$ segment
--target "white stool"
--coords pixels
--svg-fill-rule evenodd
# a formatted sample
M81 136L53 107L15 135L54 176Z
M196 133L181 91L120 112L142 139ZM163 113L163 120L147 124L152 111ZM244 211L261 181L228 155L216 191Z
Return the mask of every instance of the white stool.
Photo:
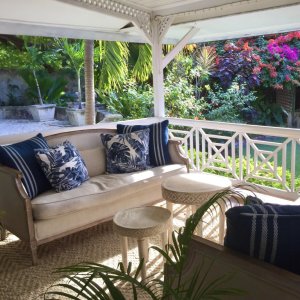
M145 207L140 207L127 209L119 212L114 216L113 220L114 228L121 237L121 241L122 259L124 267L127 268L128 261L127 257L128 247L128 242L127 237L137 238L139 255L140 260L144 257L144 263L141 272L142 281L144 281L146 277L146 261L148 261L148 237L160 234L162 241L162 250L167 243L168 222L172 213L167 209L161 207L149 206Z

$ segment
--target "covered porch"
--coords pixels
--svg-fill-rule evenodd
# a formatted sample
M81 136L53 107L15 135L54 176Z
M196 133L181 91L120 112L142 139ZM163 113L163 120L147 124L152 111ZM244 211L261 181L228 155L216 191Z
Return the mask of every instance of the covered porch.
M167 1L142 1L124 0L119 2L106 0L31 0L26 2L19 0L8 0L1 4L0 17L0 33L59 37L80 38L90 41L97 39L145 43L151 43L153 58L154 118L124 121L123 124L149 124L169 119L169 132L173 138L181 141L185 154L189 157L191 168L196 171L215 173L228 177L234 182L254 183L260 185L256 189L268 202L298 204L300 189L300 172L298 163L300 154L300 130L296 129L184 119L165 117L163 72L168 63L179 53L186 44L199 42L296 30L300 30L300 1L293 0L275 1L228 1L224 0L208 1L195 1L191 0L183 2ZM49 260L49 253L55 253L57 249L63 251L64 245L55 242L48 247L44 245L44 263L42 267L46 267ZM71 238L71 245L76 244L76 249L86 242L92 250L93 244L87 236L81 235L78 240ZM81 129L95 128L116 129L116 123L95 124L88 124ZM92 115L94 106L93 89L87 95L86 101ZM165 56L162 55L162 44L175 44L174 48ZM0 139L0 144L14 142L21 137L7 136ZM29 272L28 265L23 263L25 279ZM177 208L178 217L181 222L182 208ZM106 242L103 238L97 246L101 247ZM75 131L79 128L63 129L63 131ZM80 259L86 254L82 248ZM72 249L68 248L68 255L72 255ZM153 265L159 259L155 256ZM31 137L32 133L21 136ZM68 261L69 257L64 256L64 260ZM95 233L102 233L98 228ZM90 76L93 68L89 68ZM18 273L19 268L14 265Z
M125 122L129 123L149 123L159 120L165 119L164 86L164 69L183 48L185 44L291 31L300 29L299 17L300 1L295 0L275 1L214 1L186 1L182 3L171 1L158 2L144 1L137 2L133 1L77 0L31 0L24 3L18 0L2 2L0 16L1 33L57 37L79 38L88 40L100 39L104 40L149 43L152 47L153 85L154 91L154 118ZM169 118L172 135L182 140L186 154L190 157L192 168L199 171L218 172L239 181L258 183L263 186L265 192L291 200L298 200L300 185L300 171L298 167L300 135L299 130L261 126ZM94 124L94 92L92 86L90 91L86 93L86 114L89 115L87 124ZM162 44L173 44L174 48L165 56L162 54ZM92 79L93 69L90 65L86 67ZM114 123L94 126L115 127ZM88 91L90 83L85 87Z

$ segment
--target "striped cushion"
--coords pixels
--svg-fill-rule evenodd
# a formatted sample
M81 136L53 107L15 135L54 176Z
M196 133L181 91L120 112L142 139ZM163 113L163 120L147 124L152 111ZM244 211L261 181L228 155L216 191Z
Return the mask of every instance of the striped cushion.
M227 230L224 245L228 247L242 252L251 256L279 266L293 272L300 274L300 210L300 206L288 205L262 204L250 204L243 206L235 207L230 209L226 212L227 222Z
M168 127L169 121L165 119L165 121L148 125L132 125L134 126L129 125L117 124L117 130L118 134L128 133L145 129L149 128L150 130L149 150L150 164L152 166L159 166L163 165L170 164L171 160L169 155L168 146Z
M26 190L28 195L31 199L35 197L39 194L51 188L50 184L38 163L35 157L34 149L43 148L49 148L47 143L42 134L38 134L38 135L28 140L14 144L4 146L0 146L0 163L4 165L18 170L22 172L23 176L22 181Z

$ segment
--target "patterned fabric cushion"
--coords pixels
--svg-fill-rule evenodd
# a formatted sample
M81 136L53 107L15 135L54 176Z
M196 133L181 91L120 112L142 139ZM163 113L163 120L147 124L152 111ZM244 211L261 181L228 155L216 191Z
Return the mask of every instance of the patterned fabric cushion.
M144 129L146 130L142 130L130 133L123 134L119 134L114 136L110 134L101 134L102 142L106 149L106 160L107 164L106 169L108 173L116 174L121 173L128 173L148 169L147 158L149 154L149 129Z
M117 132L120 134L124 133L133 132L140 130L150 128L149 152L149 156L150 160L149 162L151 166L159 166L163 165L170 164L171 161L168 149L168 127L169 121L165 119L165 121L148 125L137 125L131 126L129 125L117 124Z
M36 149L36 157L44 172L46 176L50 182L53 188L58 192L66 190L70 190L80 185L89 178L87 170L85 164L75 146L66 140L62 145L59 145L54 148L46 149Z
M22 181L24 185L26 191L28 195L31 199L35 197L39 194L47 190L51 189L51 186L45 175L36 160L35 155L34 149L43 148L47 149L49 147L47 143L42 134L38 134L38 135L30 139L14 144L4 146L0 146L0 164L16 169L22 172L23 176Z
M226 212L227 222L227 230L224 245L231 248L286 269L293 272L300 274L300 219L300 206L288 205L262 204L249 204L243 206L235 207L230 209Z

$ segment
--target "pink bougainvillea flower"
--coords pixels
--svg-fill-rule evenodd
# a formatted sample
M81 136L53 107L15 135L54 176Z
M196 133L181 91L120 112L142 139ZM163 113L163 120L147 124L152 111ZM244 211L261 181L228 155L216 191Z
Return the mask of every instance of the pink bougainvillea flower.
M290 76L286 75L285 78L286 81L291 81L291 80Z
M259 74L261 71L261 67L254 67L253 70L253 74Z

